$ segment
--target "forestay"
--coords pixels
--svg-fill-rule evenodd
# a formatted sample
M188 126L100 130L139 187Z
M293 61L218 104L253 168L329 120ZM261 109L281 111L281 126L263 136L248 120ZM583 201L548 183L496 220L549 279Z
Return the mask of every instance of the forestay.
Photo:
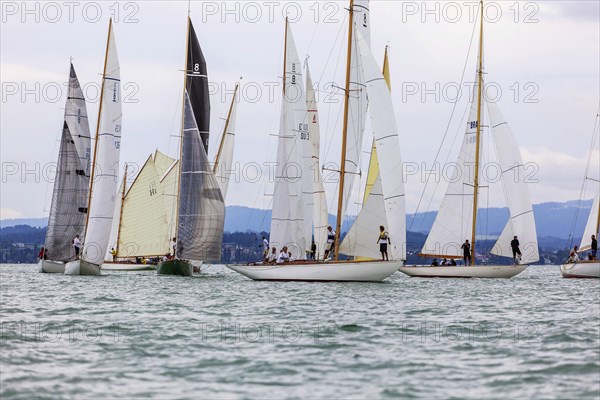
M226 198L227 193L230 180L230 172L232 168L236 130L237 103L238 99L237 91L236 90L231 106L228 120L227 120L219 158L215 167L215 174L224 199Z

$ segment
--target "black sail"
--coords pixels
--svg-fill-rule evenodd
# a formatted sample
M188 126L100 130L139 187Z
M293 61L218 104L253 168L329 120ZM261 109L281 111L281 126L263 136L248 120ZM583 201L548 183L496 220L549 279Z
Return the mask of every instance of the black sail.
M58 261L68 261L74 257L74 251L71 244L75 235L83 236L85 229L86 211L89 186L90 152L91 142L85 100L73 66L71 64L69 86L59 152L56 175L45 243L47 259Z
M224 226L225 206L220 189L201 141L191 102L188 95L184 92L184 124L182 132L182 150L180 162L180 181L177 238L177 256L182 259L219 261L221 257L221 248Z
M200 46L193 26L190 19L188 20L189 26L187 65L187 72L186 89L188 94L205 152L208 154L209 133L210 121L210 99L208 85L208 78L206 62Z

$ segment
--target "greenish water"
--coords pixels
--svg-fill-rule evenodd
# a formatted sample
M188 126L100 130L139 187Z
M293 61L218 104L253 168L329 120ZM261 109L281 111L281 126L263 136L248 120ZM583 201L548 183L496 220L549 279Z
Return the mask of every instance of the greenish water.
M39 274L33 265L4 265L0 267L1 322L0 397L5 398L267 398L537 398L600 398L600 280L563 280L557 267L533 267L511 280L447 280L408 278L398 273L383 284L268 283L251 281L220 266L208 266L202 275L194 277L156 276L156 272L108 273L100 277L79 277Z

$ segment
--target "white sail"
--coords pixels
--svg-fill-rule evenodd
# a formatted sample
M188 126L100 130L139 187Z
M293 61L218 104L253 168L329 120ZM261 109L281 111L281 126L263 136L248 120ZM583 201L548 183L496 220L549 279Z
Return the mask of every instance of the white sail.
M304 217L303 180L302 137L306 138L308 132L305 93L302 83L302 70L290 27L286 23L287 35L286 52L287 58L284 62L286 67L285 82L285 93L282 100L282 104L274 191L270 237L271 244L279 249L287 245L294 258L304 258L308 239L305 232Z
M539 261L536 227L528 184L524 181L526 174L519 148L508 124L496 103L487 102L491 128L499 163L502 173L502 182L507 203L510 213L510 218L503 232L491 252L495 255L512 258L512 252L510 244L514 236L518 237L522 254L521 263L527 264Z
M342 254L373 259L381 258L379 247L376 242L380 232L379 225L387 226L386 212L381 182L379 175L374 184L368 197L354 223L341 243L339 251ZM391 242L395 245L395 239ZM390 240L392 236L390 232Z
M460 247L465 240L471 238L473 221L474 173L474 168L476 148L477 112L477 100L478 84L476 83L473 89L473 94L467 127L454 172L451 177L445 194L433 225L422 250L422 255L434 257L462 257L463 253ZM481 132L483 133L484 122L481 121L482 127Z
M309 67L307 66L307 79L306 84L308 123L309 134L310 136L312 163L310 171L311 181L313 184L313 215L312 223L314 231L314 239L317 246L317 254L323 254L324 248L327 238L328 214L328 206L321 172L320 153L320 130L317 99L316 99Z
M122 116L121 101L120 68L113 30L110 25L105 70L105 74L103 78L103 95L99 129L97 137L94 172L90 196L89 218L84 240L83 259L88 262L99 265L102 263L107 250L112 223L118 184L119 159L121 136L121 120Z
M358 53L359 50L356 32L360 32L367 46L370 46L370 23L369 0L358 0L354 2L353 10L354 32L352 36L352 45L350 65L350 78L348 108L348 123L346 147L346 155L344 185L344 193L342 209L342 213L346 214L347 208L361 163L363 139L366 122L368 104L367 97L367 92L365 86L365 78L361 59Z
M123 203L120 228L118 239L118 257L144 257L164 255L169 252L169 240L170 233L164 206L164 189L160 179L164 170L159 166L155 157L150 156L127 191ZM175 160L162 155L161 160L171 165Z
M166 221L167 227L166 229L169 233L168 237L171 239L176 236L176 217L179 175L179 161L177 160L165 171L161 177L160 182L163 189L163 205L165 214L167 218Z
M596 194L596 195L589 215L580 246L580 251L586 251L591 249L591 236L595 235L598 240L599 229L598 222L600 219L599 215L600 209L600 192Z
M387 221L386 228L390 237L389 257L393 259L405 259L406 228L405 207L405 193L402 172L403 170L398 132L390 90L380 69L367 43L360 32L356 31L366 82L366 89L368 94L371 123L377 148L381 185L385 209L384 213L380 214L380 218L370 222L378 227ZM377 236L371 236L371 241L375 243Z
M226 198L227 193L230 180L230 172L232 167L235 141L237 106L238 99L237 90L236 91L231 106L228 119L226 123L226 127L222 141L219 158L215 167L215 175L224 199Z
M109 262L113 260L113 257L111 251L112 248L117 248L117 242L119 233L120 225L119 223L123 201L123 185L126 185L126 181L127 177L125 175L122 180L118 186L118 192L115 197L115 204L110 234L106 253L105 254L104 260Z

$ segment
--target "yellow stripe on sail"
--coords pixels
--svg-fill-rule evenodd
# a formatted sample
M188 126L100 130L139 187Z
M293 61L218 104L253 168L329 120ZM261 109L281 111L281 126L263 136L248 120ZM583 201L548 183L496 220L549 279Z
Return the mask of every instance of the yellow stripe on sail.
M375 141L373 139L371 153L369 164L365 189L363 200L363 205L365 204L371 192L376 180L379 175L379 165ZM388 87L391 92L391 84L389 67L388 52L388 47L386 46L385 50L383 68L383 75ZM355 257L355 260L359 261L363 261L370 260L369 258L361 257Z

